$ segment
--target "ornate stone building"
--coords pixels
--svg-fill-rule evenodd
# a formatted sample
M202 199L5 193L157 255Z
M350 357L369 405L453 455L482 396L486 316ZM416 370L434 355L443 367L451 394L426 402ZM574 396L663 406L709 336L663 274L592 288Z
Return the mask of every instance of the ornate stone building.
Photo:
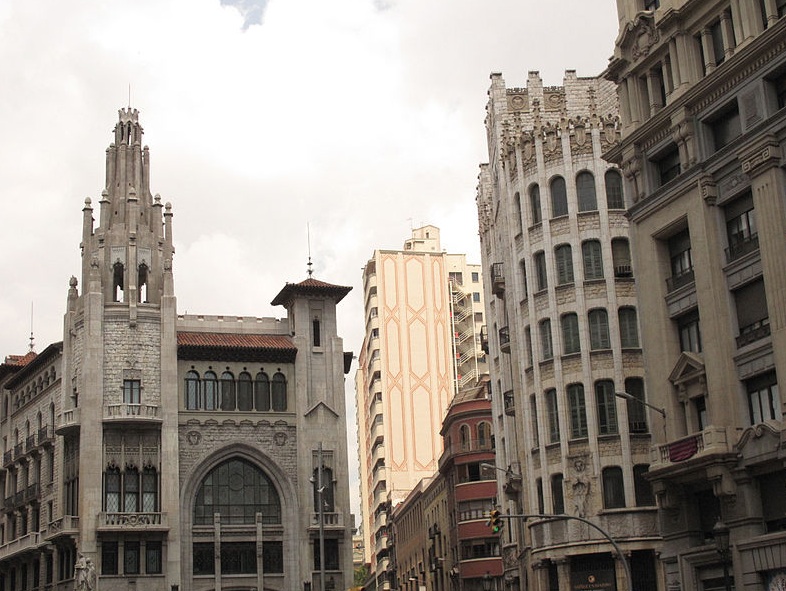
M654 497L644 476L649 468L651 433L662 428L660 421L650 422L645 412L644 366L638 334L639 312L633 279L646 269L631 264L621 172L600 157L619 141L615 86L602 78L580 78L568 70L562 87L544 87L537 72L530 72L526 88L507 88L501 74L492 74L486 118L489 163L481 166L477 200L483 269L485 277L489 360L498 473L498 503L510 514L565 514L589 519L614 536L628 558L639 590L663 589L657 584L655 552L659 544ZM590 579L609 588L628 589L624 568L608 540L579 521L534 519L525 527L515 519L503 532L504 588L543 591L581 587ZM634 399L627 402L614 394L627 391Z
M649 401L667 416L665 428L652 430L655 442L649 475L658 500L663 545L659 561L668 589L724 589L724 561L734 588L755 591L782 588L786 577L786 494L784 401L777 384L786 373L786 275L782 261L786 250L786 182L784 152L786 140L786 5L782 0L618 0L620 32L606 76L619 85L622 125L621 143L608 149L606 157L624 169L636 269L648 269L637 277L643 319L642 338L647 368L646 387ZM731 553L728 561L717 551L715 542L724 524L730 529Z
M350 289L313 279L286 285L271 302L287 310L282 319L177 314L173 274L172 208L149 191L150 158L136 110L122 109L106 157L106 182L96 211L88 198L83 209L81 281L70 279L63 342L22 358L8 358L0 368L3 402L2 414L4 510L0 525L0 587L7 591L74 587L75 569L103 589L180 590L257 589L342 589L351 585L352 555L347 469L344 379L351 360L336 332L336 306Z

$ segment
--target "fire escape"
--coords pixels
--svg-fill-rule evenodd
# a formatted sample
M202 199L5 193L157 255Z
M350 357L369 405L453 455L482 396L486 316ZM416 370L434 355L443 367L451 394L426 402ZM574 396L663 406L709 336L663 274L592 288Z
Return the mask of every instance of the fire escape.
M451 303L451 318L453 339L454 369L454 394L464 387L478 379L478 346L475 326L472 294L464 291L460 282L452 278L449 283Z

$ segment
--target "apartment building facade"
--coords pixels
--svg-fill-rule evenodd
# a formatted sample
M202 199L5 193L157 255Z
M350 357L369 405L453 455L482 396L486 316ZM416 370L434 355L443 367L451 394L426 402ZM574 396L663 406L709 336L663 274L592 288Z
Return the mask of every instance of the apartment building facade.
M786 245L784 151L786 128L786 4L781 0L622 0L617 3L620 27L614 55L605 76L620 86L622 141L608 150L606 157L623 169L636 268L648 270L638 274L642 328L648 401L667 416L665 428L652 431L655 443L648 476L657 495L663 544L659 561L668 589L737 588L753 591L782 588L786 575L786 474L784 467L784 401L778 383L786 373L786 276L782 263ZM717 551L728 533L731 541L728 554Z

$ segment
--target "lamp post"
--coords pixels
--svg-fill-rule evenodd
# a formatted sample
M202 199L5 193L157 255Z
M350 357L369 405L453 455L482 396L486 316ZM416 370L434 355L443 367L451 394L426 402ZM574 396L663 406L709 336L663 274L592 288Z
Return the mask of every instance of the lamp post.
M729 571L729 563L731 558L730 543L730 531L727 525L719 518L713 528L713 532L716 549L721 559L723 568L725 591L731 591L731 583Z
M489 571L488 570L484 576L483 575L482 588L483 586L483 591L491 591L492 589L492 583L493 581Z
M666 413L665 408L656 406L641 399L627 392L615 392L616 397L628 400L642 405L653 410L661 415L663 419L664 443L668 441L666 427Z

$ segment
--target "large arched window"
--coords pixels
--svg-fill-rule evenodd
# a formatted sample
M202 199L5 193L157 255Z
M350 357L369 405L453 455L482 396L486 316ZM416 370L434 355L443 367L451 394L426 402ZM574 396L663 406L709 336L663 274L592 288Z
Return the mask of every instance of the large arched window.
M597 201L594 176L589 171L583 171L577 175L576 182L579 210L580 212L597 210Z
M552 217L564 216L568 214L568 210L566 186L564 178L560 176L556 176L551 182L550 186L552 210Z
M273 375L272 384L272 407L273 411L283 412L287 410L287 385L285 376L280 372Z
M278 492L266 474L256 466L243 459L231 459L217 466L204 478L197 491L194 508L193 523L197 525L212 524L214 514L219 513L223 524L253 524L257 513L261 514L263 524L281 524L281 504Z
M268 376L263 372L258 372L255 378L254 387L254 400L255 410L260 411L269 411L271 407L270 392L270 384Z
M221 388L221 411L234 411L236 408L234 375L228 371L222 373L220 382Z
M185 405L187 410L196 410L200 408L199 395L199 374L193 370L186 373L185 380Z
M217 376L213 371L209 371L204 374L203 392L204 396L204 410L216 410L218 407L218 383Z
M242 411L248 411L252 410L253 400L251 375L249 373L244 371L238 375L237 390L237 410Z

